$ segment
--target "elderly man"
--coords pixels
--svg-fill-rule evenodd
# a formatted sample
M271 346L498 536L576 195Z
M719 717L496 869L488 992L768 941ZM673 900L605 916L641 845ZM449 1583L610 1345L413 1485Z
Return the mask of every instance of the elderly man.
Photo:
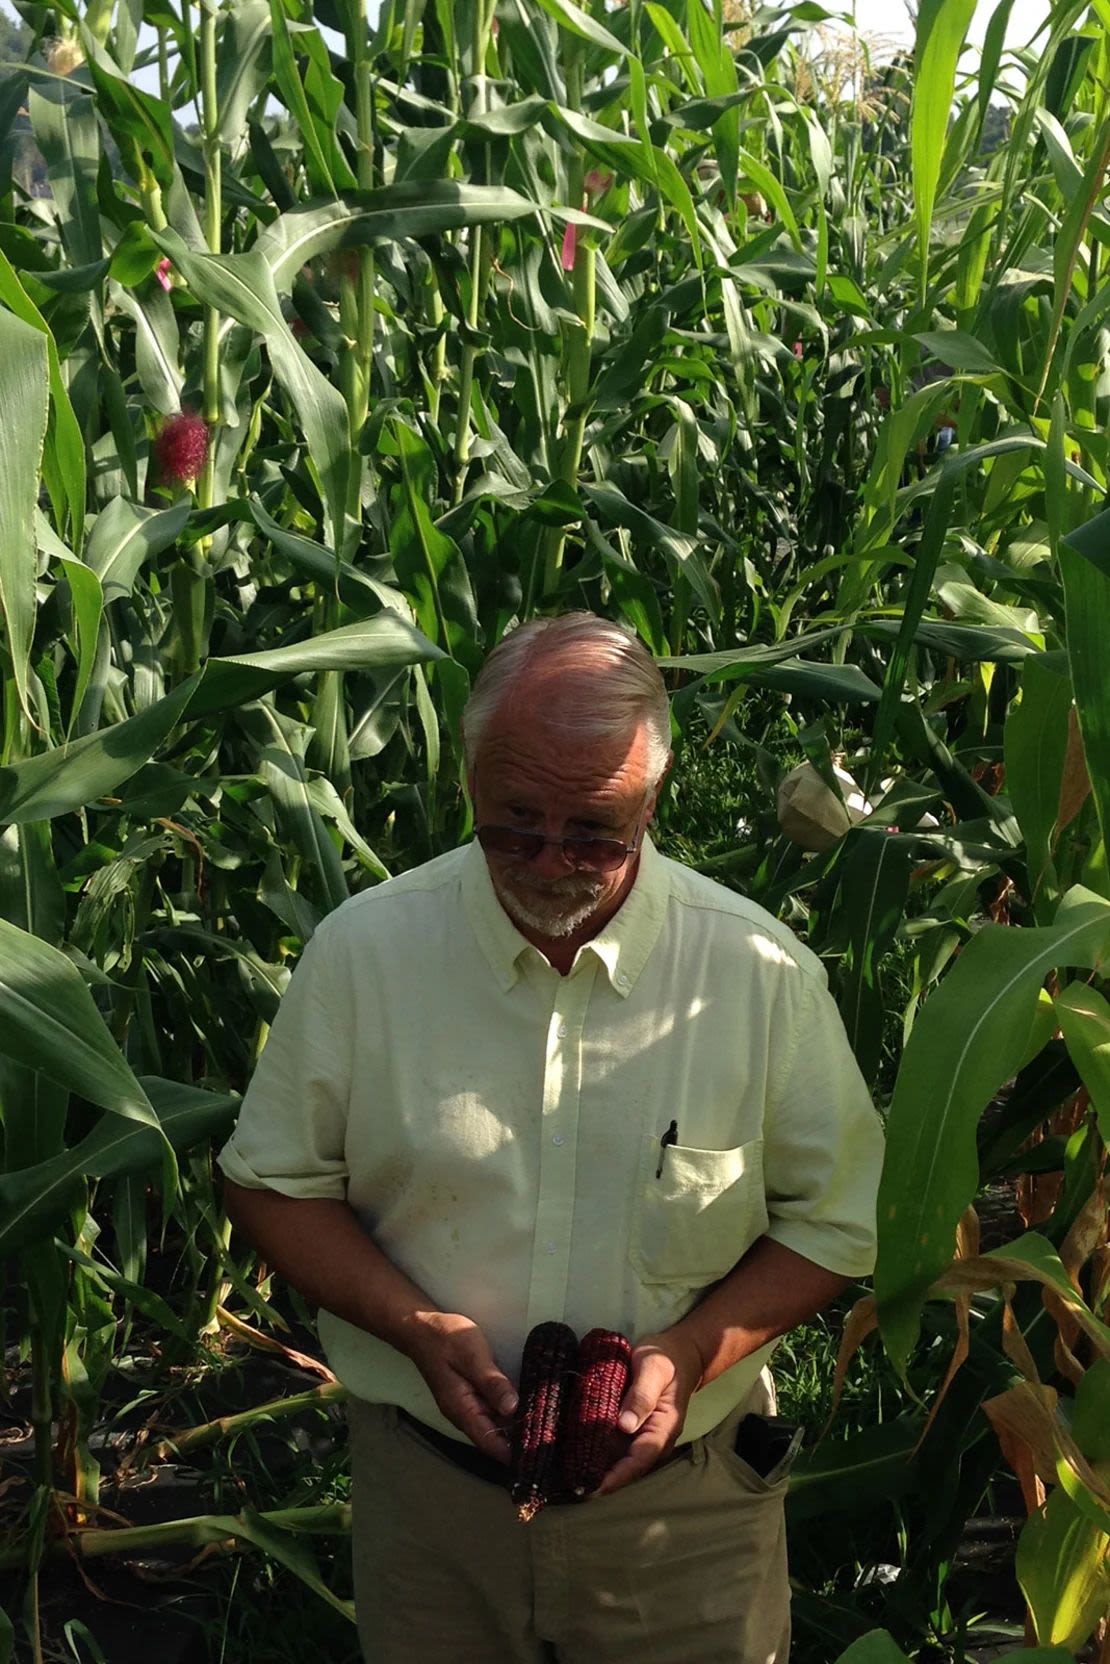
M793 1444L774 1417L766 1365L777 1338L871 1268L881 1130L816 958L762 909L660 855L647 834L670 758L667 696L651 657L622 629L586 613L521 626L490 654L463 718L476 841L350 900L326 919L305 951L222 1157L231 1216L277 1270L320 1307L320 1335L336 1373L350 1389L356 1606L364 1654L375 1664L644 1664L784 1664L790 1643L782 1501ZM620 1420L632 1439L593 1498L518 1524L503 1482L521 1348L529 1328L546 1319L619 1330L634 1339L633 1373Z

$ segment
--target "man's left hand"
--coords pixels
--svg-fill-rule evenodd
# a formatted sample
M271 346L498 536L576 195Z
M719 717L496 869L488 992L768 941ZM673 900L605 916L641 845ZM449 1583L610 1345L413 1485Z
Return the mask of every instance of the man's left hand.
M645 1475L669 1453L682 1430L689 1401L702 1376L702 1360L693 1342L673 1330L645 1337L632 1349L632 1376L621 1406L620 1424L622 1432L634 1435L625 1455L610 1469L595 1495L606 1495Z

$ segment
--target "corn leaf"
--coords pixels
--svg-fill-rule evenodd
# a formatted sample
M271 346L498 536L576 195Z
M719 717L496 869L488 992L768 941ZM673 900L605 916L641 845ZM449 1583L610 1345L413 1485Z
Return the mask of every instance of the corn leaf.
M995 1092L1021 1065L1038 992L1047 973L1058 966L1099 967L1110 957L1110 904L1077 887L1064 898L1053 926L1017 930L985 925L963 951L957 963L920 1011L903 1056L887 1123L887 1147L877 1206L879 1250L875 1279L880 1325L888 1354L902 1372L917 1336L920 1308L926 1291L952 1258L957 1223L975 1192L978 1176L974 1134L979 1117Z
M11 667L21 704L30 717L29 671L35 614L36 549L34 523L40 465L47 426L49 402L48 386L49 366L47 340L40 330L8 311L0 310L0 456L4 457L0 473L0 612L5 623Z
M81 977L71 961L57 949L0 918L0 1050L113 1113L158 1129L158 1120L148 1098L111 1037Z
M1110 512L1106 512L1061 539L1058 552L1059 564L1064 583L1067 618L1067 648L1087 766L1105 845L1110 848L1110 701L1106 696L1106 644L1110 637L1110 562L1107 558L1107 537L1110 532Z
M66 1215L76 1186L82 1180L148 1172L159 1164L163 1148L162 1137L151 1127L109 1113L83 1138L56 1157L0 1174L0 1253L8 1254L52 1232ZM156 1114L161 1133L178 1152L209 1137L230 1130L238 1102L233 1098L153 1077L139 1077L139 1085Z
M911 114L911 145L919 262L923 292L928 281L929 243L937 188L945 147L954 90L957 64L975 8L974 0L922 0L917 15L915 54L916 71Z

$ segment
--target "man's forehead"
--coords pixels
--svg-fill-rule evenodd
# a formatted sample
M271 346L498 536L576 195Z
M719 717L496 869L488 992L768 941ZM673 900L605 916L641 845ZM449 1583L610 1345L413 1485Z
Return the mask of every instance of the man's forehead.
M646 773L647 753L646 725L640 721L624 732L603 732L587 722L584 727L563 719L567 714L559 710L533 710L515 706L499 713L483 736L476 759L479 773L493 779L534 779L539 785L547 781L574 784L583 790L605 790L630 784L638 789L640 778Z

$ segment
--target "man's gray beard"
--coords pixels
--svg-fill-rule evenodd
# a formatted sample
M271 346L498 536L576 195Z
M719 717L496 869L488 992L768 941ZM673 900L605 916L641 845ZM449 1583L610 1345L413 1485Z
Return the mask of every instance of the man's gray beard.
M556 886L548 890L527 882L521 887L527 892L527 899L523 899L520 890L503 874L491 874L496 892L514 923L551 938L568 937L588 921L597 910L605 886L602 878L577 873L572 879L558 880Z

